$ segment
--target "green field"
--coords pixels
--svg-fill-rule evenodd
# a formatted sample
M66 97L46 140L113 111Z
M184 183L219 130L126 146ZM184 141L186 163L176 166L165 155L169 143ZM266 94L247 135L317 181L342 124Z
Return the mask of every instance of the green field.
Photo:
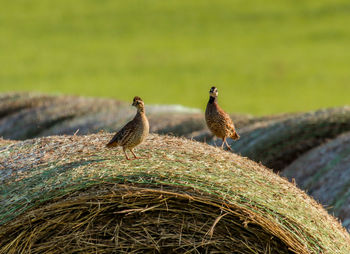
M173 103L205 108L210 85L216 85L219 89L221 105L228 111L261 114L307 110L316 108L349 104L350 64L350 1L338 0L240 1L226 0L208 1L186 0L130 0L126 1L88 0L61 1L39 0L1 1L0 22L0 91L25 90L110 97L131 101L133 95L139 95L148 103Z

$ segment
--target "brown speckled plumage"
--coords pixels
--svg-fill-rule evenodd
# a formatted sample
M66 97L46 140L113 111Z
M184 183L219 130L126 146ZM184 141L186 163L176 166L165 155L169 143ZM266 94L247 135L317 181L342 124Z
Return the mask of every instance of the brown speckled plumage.
M234 140L238 140L240 136L237 133L235 129L234 125L229 115L221 109L217 102L218 91L216 87L212 87L210 90L210 96L209 101L206 108L205 115L206 122L209 129L214 135L223 140L222 147L226 144L227 148L231 150L230 146L227 143L226 138L229 137Z
M137 112L133 120L129 122L118 132L115 135L111 140L106 146L109 147L122 146L125 156L129 161L129 158L126 153L126 149L130 150L134 157L138 158L133 151L133 148L143 142L149 133L149 123L145 113L144 103L140 97L136 96L133 100L133 106L137 107Z

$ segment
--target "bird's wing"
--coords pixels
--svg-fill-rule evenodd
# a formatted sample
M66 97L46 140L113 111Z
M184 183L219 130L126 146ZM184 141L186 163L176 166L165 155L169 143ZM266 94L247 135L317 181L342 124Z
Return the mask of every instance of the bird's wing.
M238 133L237 135L236 132L235 127L233 122L230 116L225 112L221 109L220 110L220 114L222 118L223 122L224 122L227 129L228 130L229 130L231 134L230 133L230 137L232 135L233 136L237 136L237 140L239 137Z
M228 116L230 115L225 112L224 116L226 121L229 125L233 126L234 129L234 125L232 120L230 116Z
M229 115L229 114L226 113L223 109L218 106L218 112L222 121L227 125L232 126L234 126L233 122Z
M121 144L125 143L123 141L127 139L133 133L135 129L135 124L132 122L134 121L131 121L127 123L121 130L117 132L107 145L108 146L115 144Z

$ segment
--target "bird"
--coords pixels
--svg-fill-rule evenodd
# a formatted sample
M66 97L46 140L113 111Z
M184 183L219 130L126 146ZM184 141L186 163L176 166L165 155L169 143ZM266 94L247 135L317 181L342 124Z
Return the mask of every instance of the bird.
M112 148L110 147L122 146L124 154L127 160L130 160L125 150L130 150L135 159L141 158L135 155L133 148L140 144L145 140L149 133L149 123L145 113L145 106L143 101L139 96L135 96L133 100L132 106L134 106L137 108L137 112L134 118L118 131L109 142L105 147Z
M229 137L234 140L238 140L240 137L236 131L234 124L229 115L219 106L217 101L218 93L217 87L212 86L209 92L210 97L206 108L205 115L206 123L208 127L212 134L223 140L221 148L224 149L224 143L230 151L233 149L227 144L226 138Z

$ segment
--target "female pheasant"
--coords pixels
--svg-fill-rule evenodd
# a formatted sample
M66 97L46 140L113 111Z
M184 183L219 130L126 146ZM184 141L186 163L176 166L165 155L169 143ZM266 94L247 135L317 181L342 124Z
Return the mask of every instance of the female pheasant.
M225 143L227 147L231 151L231 147L227 143L226 138L229 137L236 141L241 137L237 133L235 129L234 125L229 115L221 109L217 102L218 92L217 87L211 87L209 94L210 94L209 101L206 108L205 115L206 122L208 127L213 134L223 140L222 146L220 147L224 148Z
M133 120L129 122L118 132L115 135L111 140L106 146L109 147L122 146L126 159L130 160L126 153L126 149L129 149L135 158L138 158L133 151L133 148L143 142L149 133L149 123L145 113L144 103L140 97L136 96L133 100L132 106L134 106L137 108L137 112Z

